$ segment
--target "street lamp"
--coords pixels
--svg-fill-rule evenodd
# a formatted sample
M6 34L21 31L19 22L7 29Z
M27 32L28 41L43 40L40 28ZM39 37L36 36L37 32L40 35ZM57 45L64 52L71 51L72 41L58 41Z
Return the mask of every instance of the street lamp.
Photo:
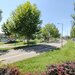
M61 27L62 30L61 35L61 45L63 48L63 23L57 23L62 25L62 29Z

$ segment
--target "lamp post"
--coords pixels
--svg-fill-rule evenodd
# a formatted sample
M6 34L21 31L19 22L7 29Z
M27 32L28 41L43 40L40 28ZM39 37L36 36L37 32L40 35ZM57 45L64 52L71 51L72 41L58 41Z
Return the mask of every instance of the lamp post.
M63 23L57 23L62 25L62 27L61 30L62 28L61 35L61 45L63 48Z

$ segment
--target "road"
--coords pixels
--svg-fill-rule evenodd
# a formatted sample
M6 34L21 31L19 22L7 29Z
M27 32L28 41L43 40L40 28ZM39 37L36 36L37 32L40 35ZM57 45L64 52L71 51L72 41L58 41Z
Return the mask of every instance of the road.
M14 50L14 49L4 52L0 52L0 61L4 64L8 64L19 61L29 58L37 56L44 52L51 50L53 50L57 48L60 48L61 47L61 43L57 42L59 43L42 43L38 45L29 47L25 47L17 49ZM66 42L67 41L63 41L63 46Z

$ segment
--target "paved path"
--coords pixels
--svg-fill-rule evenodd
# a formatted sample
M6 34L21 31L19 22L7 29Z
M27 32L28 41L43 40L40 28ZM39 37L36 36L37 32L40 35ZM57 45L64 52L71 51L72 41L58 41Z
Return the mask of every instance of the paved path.
M0 56L0 60L1 60L3 64L7 64L12 63L17 61L21 61L21 60L33 57L38 55L40 54L33 51L29 52L28 52L21 51L23 52L12 50L10 51L9 52L5 54Z
M53 49L61 47L61 43L57 42L59 43L42 43L38 45L34 46L21 48L19 49L11 50L4 52L0 52L1 56L0 54L0 62L1 60L3 64L7 64L12 63L14 62L23 60L29 58L39 55L40 55L40 53L50 50L54 50ZM67 41L63 41L63 46L66 42Z
M40 43L43 44L53 46L58 47L56 48L61 48L63 45L67 43L67 41L63 40L63 43L62 40L59 41L54 43Z

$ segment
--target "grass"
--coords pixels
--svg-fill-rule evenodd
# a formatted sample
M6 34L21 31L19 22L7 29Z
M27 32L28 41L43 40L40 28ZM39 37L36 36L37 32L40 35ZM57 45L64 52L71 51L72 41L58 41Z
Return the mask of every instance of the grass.
M4 43L5 42L0 42L0 45L3 45Z
M7 44L9 43L6 43L0 42L0 44L2 47L0 47L1 52L2 51L9 50L13 49L17 47L25 46L24 42L11 43ZM3 47L4 45L6 47Z
M2 48L0 47L0 50L4 51L4 50L9 50L20 47L27 46L27 42L20 42L20 41L17 41L16 43L4 43L4 42L0 42L1 47L2 45L5 45L6 47L3 47ZM41 42L41 40L35 39L35 40L31 40L29 42L30 47L31 45L36 45L36 44ZM7 45L7 46L6 45Z
M71 41L68 41L68 42L64 47L59 50L50 51L43 53L40 55L36 57L30 58L26 60L20 61L12 64L12 65L16 65L22 72L29 72L40 71L44 71L46 67L46 65L51 64L56 64L70 61L75 61L75 43Z

